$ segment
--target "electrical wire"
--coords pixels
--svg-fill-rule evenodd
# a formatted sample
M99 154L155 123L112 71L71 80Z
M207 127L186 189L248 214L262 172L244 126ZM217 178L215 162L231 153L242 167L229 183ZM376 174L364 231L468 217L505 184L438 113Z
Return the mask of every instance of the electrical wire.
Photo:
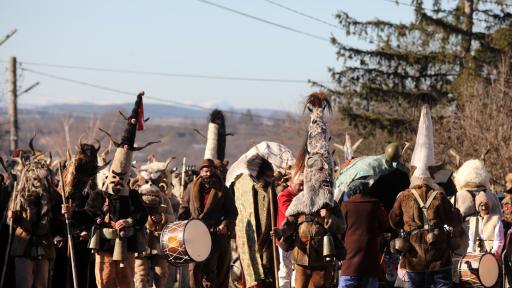
M80 80L72 79L49 73L35 70L27 68L20 68L26 72L50 78L75 84L89 87L97 89L111 92L119 94L132 96L137 94L131 92L119 89L96 84ZM168 104L179 106L183 108L191 108L197 110L206 111L210 111L211 109L201 106L192 104L188 104L163 98L152 96L143 96L148 99L152 99L158 101ZM276 121L282 121L283 118L272 117L259 115L256 114L252 117L271 120ZM225 113L239 115L246 115L246 113L233 111L225 111Z
M225 80L238 81L261 82L292 83L303 84L308 82L308 80L292 79L268 78L245 77L225 76L208 75L175 73L143 71L120 69L111 68L95 67L85 66L69 65L46 63L25 61L19 62L21 65L32 66L36 66L56 68L78 70L101 72L106 72L141 75L158 76L168 77L185 78L207 79L212 80ZM323 81L321 82L329 83L329 81ZM1 60L0 62L5 62L5 60Z
M271 0L262 0L273 5L289 11L296 14L315 21L326 25L337 29L342 30L342 28L341 27L323 20L321 19L310 15L297 10L284 5Z
M319 40L330 42L329 38L324 37L307 32L300 30L287 26L271 21L255 16L224 6L210 1L204 0L196 0L196 1L215 7L246 17L257 21L277 27L282 29L313 38Z

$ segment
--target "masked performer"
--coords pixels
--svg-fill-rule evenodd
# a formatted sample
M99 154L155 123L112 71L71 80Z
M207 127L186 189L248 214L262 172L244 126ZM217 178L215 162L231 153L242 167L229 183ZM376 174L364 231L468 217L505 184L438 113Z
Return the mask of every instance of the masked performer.
M167 223L174 222L175 218L169 198L165 195L167 184L165 179L166 171L170 161L164 162L158 162L154 160L149 163L141 167L139 173L138 179L133 188L137 189L142 198L149 215L146 225L146 233L147 247L145 252L135 258L135 286L140 288L153 287L153 283L150 283L149 278L150 270L152 271L154 286L158 288L165 287L169 276L174 276L176 272L176 268L170 266L165 257L160 244L160 235L163 228Z
M68 205L63 205L62 213L70 213L73 222L94 225L89 246L96 253L95 274L97 287L133 287L134 271L134 253L143 251L144 247L143 229L148 217L145 207L138 192L129 188L128 184L133 152L138 151L155 142L151 142L142 147L134 147L136 131L143 129L144 117L142 101L143 91L137 97L134 107L129 117L124 117L127 122L127 126L119 143L111 139L117 148L114 155L108 176L103 186L91 194L84 208L73 207L73 209ZM111 138L109 133L102 130Z
M24 167L18 178L17 186L11 200L12 210L8 213L11 220L11 225L15 225L15 232L10 253L15 259L16 287L48 287L50 266L55 256L54 237L57 233L64 231L62 214L58 213L60 201L59 193L54 189L52 174L47 161L34 156ZM61 235L56 237L62 239Z
M277 215L277 199L274 184L274 171L272 163L262 158L255 179L246 174L241 175L235 182L234 187L234 192L239 213L236 224L237 228L243 228L237 230L237 245L241 260L243 273L244 274L247 287L272 287L275 281L274 268L273 242L270 236L272 228L272 220L275 224L276 219L271 219L271 209L275 210Z
M89 192L96 189L96 174L105 167L98 165L98 153L101 148L100 144L96 147L90 144L82 143L82 137L80 137L76 149L77 153L71 157L71 152L68 152L68 160L63 171L64 185L64 191L59 185L59 192L65 191L65 196L68 202L77 207L83 208L86 204L89 196ZM83 287L89 287L94 281L93 273L90 270L94 263L91 258L91 254L88 245L90 227L83 225L75 225L72 222L72 236L74 248L75 258L81 260L76 262L76 270L82 272L77 274L78 278L78 283L82 283ZM53 286L64 286L71 281L72 274L68 266L64 265L56 265L53 267L52 280ZM69 259L68 251L62 249L58 251L55 263L66 263Z
M341 259L341 235L345 228L345 224L339 207L333 198L333 167L332 154L329 148L329 137L324 116L324 110L331 107L326 94L319 92L309 95L306 104L311 114L311 118L308 130L307 149L308 153L305 160L303 192L294 197L286 212L287 217L282 226L282 230L276 229L274 233L280 241L280 246L285 250L292 250L292 259L295 264L295 287L299 288L308 287L327 287L337 280L335 273L336 267L336 258ZM335 248L331 245L334 241Z
M450 233L445 229L445 225L452 227L454 231L460 231L462 218L458 210L454 208L446 196L434 182L431 169L435 164L432 120L429 108L425 105L422 109L415 146L411 161L412 171L410 188L400 193L389 215L390 223L394 229L403 229L402 238L393 240L396 248L405 254L399 266L407 271L411 287L425 287L426 283L430 283L435 287L452 287L451 267L452 263L453 240Z

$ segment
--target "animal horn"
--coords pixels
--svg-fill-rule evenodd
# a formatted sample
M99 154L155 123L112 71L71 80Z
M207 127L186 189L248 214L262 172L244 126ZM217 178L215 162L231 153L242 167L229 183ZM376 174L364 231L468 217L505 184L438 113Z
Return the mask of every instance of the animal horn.
M7 173L9 173L8 169L7 168L3 158L0 156L0 164Z
M177 158L174 156L173 156L171 157L170 158L166 160L165 165L165 166L166 171L168 167L171 162L175 159Z
M411 144L409 142L405 142L405 145L401 152L402 158L403 156L410 146Z
M454 156L457 168L460 167L461 162L461 158L459 154L457 153L455 149L451 148L450 148L448 152L453 156Z
M48 167L51 167L52 161L53 159L51 151L47 153L49 153L49 158L47 162Z
M486 156L487 156L487 154L491 151L492 147L489 147L481 154L480 159L480 160L484 161Z
M355 152L362 142L363 142L364 138L362 138L358 140L352 147L353 152Z
M113 139L111 134L103 129L102 128L98 128L101 132L105 133L110 139L111 142L117 147L118 147L121 145Z
M36 136L35 132L33 136L30 140L29 143L29 148L31 149L33 157L36 153L35 149L33 143L33 142Z
M339 144L335 143L333 143L333 147L334 146L339 149L343 151L345 151L345 147Z
M133 151L139 151L149 146L154 144L161 143L161 141L152 141L147 143L143 146L139 147L133 147Z
M108 160L105 164L101 165L99 165L97 169L99 169L96 171L100 171L104 169L109 166L112 160Z
M71 161L72 160L72 156L69 146L66 150L66 155L67 161Z
M101 142L97 139L95 139L95 142L99 143L98 144L97 148L96 146L95 148L95 152L98 153L100 151L101 147Z

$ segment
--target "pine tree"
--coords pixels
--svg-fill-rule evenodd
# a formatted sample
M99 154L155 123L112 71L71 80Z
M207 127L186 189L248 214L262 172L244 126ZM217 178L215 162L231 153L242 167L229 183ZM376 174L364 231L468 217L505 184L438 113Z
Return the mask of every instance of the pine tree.
M427 8L421 0L412 0L410 5L416 14L413 22L405 24L378 20L360 22L344 12L338 12L336 17L348 36L355 36L375 46L368 50L347 46L334 36L330 41L337 49L336 57L341 63L341 68L329 68L330 75L336 83L336 88L325 88L331 92L340 112L351 124L364 130L376 128L393 133L408 131L415 123L414 119L421 104L426 103L446 109L462 105L464 96L456 89L460 84L475 78L492 81L496 74L499 59L510 49L512 42L512 4L502 0L434 0L432 6Z

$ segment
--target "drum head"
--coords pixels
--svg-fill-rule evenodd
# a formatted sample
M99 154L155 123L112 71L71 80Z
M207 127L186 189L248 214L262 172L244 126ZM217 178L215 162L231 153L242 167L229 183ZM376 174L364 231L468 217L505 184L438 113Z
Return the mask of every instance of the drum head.
M493 254L484 254L480 260L479 271L478 270L479 277L481 284L485 287L490 287L494 286L497 282L499 277L499 265L496 258Z
M187 252L193 261L198 262L202 262L206 260L211 252L212 242L211 236L209 231L207 227L204 223L197 219L193 219L188 222L185 228L184 235L184 241Z

